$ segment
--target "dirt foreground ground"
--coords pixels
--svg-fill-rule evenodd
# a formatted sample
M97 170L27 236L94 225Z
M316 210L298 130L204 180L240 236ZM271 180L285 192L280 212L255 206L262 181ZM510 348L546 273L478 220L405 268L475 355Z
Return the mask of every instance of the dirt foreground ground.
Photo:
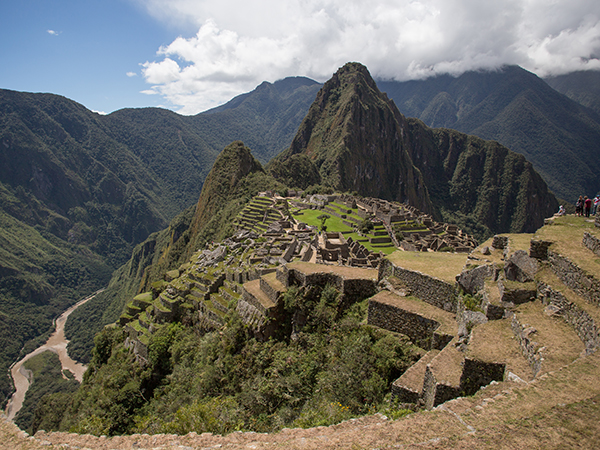
M387 449L397 448L408 449L583 449L600 448L600 443L597 438L600 434L600 355L596 354L581 358L553 372L543 375L531 383L519 382L492 383L472 397L452 400L431 411L423 411L395 421L376 415L350 420L337 425L307 429L286 429L274 434L246 433L239 432L224 436L191 433L185 436L163 435L143 435L119 436L110 438L66 433L47 433L40 431L32 438L5 419L0 421L0 449L46 449L50 448L83 449L241 449Z

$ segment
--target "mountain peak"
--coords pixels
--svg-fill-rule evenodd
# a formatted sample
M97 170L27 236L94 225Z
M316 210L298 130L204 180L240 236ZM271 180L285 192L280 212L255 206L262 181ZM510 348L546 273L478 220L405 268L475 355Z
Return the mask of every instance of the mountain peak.
M433 207L419 171L414 165L402 141L404 119L395 106L378 88L366 67L358 63L348 63L338 70L319 92L290 147L278 160L283 163L294 155L304 155L312 161L319 173L322 183L336 190L349 192L356 191L362 195L409 203L425 212L433 212Z
M235 141L223 149L216 160L204 183L196 209L195 225L206 224L215 213L217 209L223 206L237 187L239 182L245 177L251 173L264 171L260 163L253 157L249 148L244 145L241 141Z

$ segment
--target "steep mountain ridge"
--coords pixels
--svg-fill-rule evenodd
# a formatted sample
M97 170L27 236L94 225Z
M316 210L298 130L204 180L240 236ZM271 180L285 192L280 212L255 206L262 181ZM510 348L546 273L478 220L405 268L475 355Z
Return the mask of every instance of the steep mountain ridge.
M449 222L456 223L481 238L500 232L523 232L535 230L543 224L543 219L557 210L558 204L542 179L523 157L494 142L446 129L431 129L419 120L405 118L385 95L381 93L365 67L357 63L349 63L339 70L323 87L310 109L289 149L276 158L268 167L273 175L296 186L307 187L305 178L293 178L294 169L284 169L288 164L298 166L300 157L310 160L320 175L321 183L343 191L356 191L362 195L406 202Z
M402 118L390 102L382 95L365 67L357 63L349 63L337 71L329 81L325 83L302 123L289 149L276 158L280 163L295 155L302 154L310 159L318 170L322 183L340 191L356 191L363 195L407 202L425 212L434 213L435 209L431 202L420 172L413 164L402 141ZM305 188L305 182L297 181L299 187Z
M378 81L378 86L392 98L403 114L421 119L427 126L450 128L486 139L496 140L512 150L524 155L541 175L554 193L562 198L571 199L581 194L594 195L600 184L599 172L600 167L596 156L600 139L600 122L597 114L553 89L539 77L517 66L507 66L495 71L479 71L467 72L458 77L444 75L423 80L406 82ZM593 91L580 88L576 98L593 100Z

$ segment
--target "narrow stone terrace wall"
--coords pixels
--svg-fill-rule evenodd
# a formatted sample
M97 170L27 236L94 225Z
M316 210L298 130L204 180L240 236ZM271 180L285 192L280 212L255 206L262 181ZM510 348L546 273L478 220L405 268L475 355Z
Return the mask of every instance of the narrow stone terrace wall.
M449 312L457 313L457 298L455 285L451 284L416 271L413 271L396 266L387 260L383 260L380 264L380 278L391 275L395 276L405 283L414 296L432 305Z
M461 380L461 395L473 395L483 386L487 385L493 381L503 381L506 368L506 364L502 363L489 362L485 362L469 358L465 358Z
M593 352L600 346L600 330L591 316L575 304L571 302L561 293L553 289L547 284L540 282L538 288L542 302L546 305L549 305L556 309L556 314L561 316L566 322L572 326L585 346L587 355Z
M372 279L356 278L348 278L334 272L325 272L305 273L294 268L282 267L277 272L277 278L286 288L292 285L305 286L319 286L323 287L328 284L334 286L337 290L341 292L346 302L351 302L361 300L369 297L373 295L377 292L377 281Z
M583 245L587 247L589 249L595 254L599 256L600 256L600 240L597 238L593 236L588 232L585 232L583 236Z
M433 319L429 319L393 306L370 299L368 307L368 324L391 331L400 333L409 337L414 344L426 350L432 349L434 332L441 324Z
M560 278L563 283L576 292L589 302L600 307L600 281L590 274L587 273L565 257L552 251L548 251L548 259L555 274Z
M541 368L543 357L541 349L536 342L531 339L531 335L534 331L532 328L520 323L515 314L511 322L511 328L515 336L518 340L523 354L528 361L529 364L532 369L532 373L533 377L537 376Z

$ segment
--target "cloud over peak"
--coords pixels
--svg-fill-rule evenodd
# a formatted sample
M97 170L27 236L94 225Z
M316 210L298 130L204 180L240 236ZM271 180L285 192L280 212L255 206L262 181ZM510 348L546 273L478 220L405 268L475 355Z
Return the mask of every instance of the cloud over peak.
M508 64L517 64L542 76L578 70L600 69L600 3L587 0L557 0L551 3L544 0L498 0L494 2L482 2L478 0L376 0L369 2L354 0L305 0L245 2L238 0L216 2L189 0L145 0L144 5L152 15L165 21L181 21L199 28L192 37L180 37L157 51L157 59L143 63L142 75L151 86L146 92L160 95L179 108L181 113L192 114L220 104L238 94L252 89L264 80L273 81L289 76L301 75L324 81L347 61L359 61L367 66L374 76L402 81L446 73L457 75L467 70L492 69Z

